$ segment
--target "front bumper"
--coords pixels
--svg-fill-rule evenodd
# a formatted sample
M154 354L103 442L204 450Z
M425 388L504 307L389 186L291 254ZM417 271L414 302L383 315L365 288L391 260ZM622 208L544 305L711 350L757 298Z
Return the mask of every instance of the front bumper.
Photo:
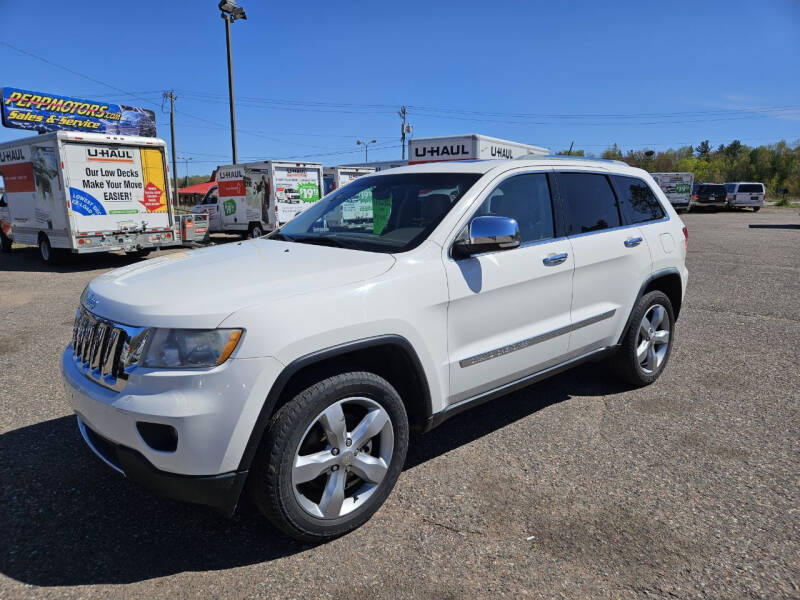
M181 501L206 505L214 508L229 517L234 513L248 473L246 470L211 476L187 476L170 473L157 469L140 453L123 445L116 444L102 437L90 428L77 416L78 427L84 440L91 450L105 463L116 471L135 482L161 495Z
M61 364L67 397L79 419L79 426L88 445L110 466L132 479L175 498L225 508L214 500L218 494L224 499L226 489L237 494L247 472L239 472L239 464L259 414L272 384L282 368L281 363L270 357L231 360L210 370L186 370L134 369L123 391L118 392L104 387L89 378L77 367L69 345L63 353ZM164 425L174 428L178 441L174 450L165 451L152 448L140 434L137 423Z

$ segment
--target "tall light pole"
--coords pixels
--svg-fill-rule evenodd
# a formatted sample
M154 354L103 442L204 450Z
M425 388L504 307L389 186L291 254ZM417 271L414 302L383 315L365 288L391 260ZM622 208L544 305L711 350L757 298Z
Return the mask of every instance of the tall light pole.
M365 163L368 163L368 145L376 143L376 139L373 139L372 141L366 142L359 140L356 141L357 145L364 145L365 149Z
M236 0L220 0L218 6L221 11L221 16L225 23L227 55L229 98L231 128L232 158L233 164L237 164L238 160L236 140L235 113L233 83L230 29L230 24L238 19L242 19L246 20L246 15L243 7L237 6Z
M185 168L186 173L184 183L184 187L188 187L188 179L189 175L188 170L188 163L194 159L191 157L178 157L178 160L184 162Z

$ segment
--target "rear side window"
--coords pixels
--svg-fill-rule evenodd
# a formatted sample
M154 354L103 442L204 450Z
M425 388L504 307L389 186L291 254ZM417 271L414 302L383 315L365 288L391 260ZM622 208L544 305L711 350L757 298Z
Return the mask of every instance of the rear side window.
M638 178L623 176L612 176L617 190L621 212L626 224L635 224L660 219L664 217L663 209L647 183Z
M741 193L754 193L759 194L764 193L763 186L762 184L740 184L738 191Z
M591 173L559 173L559 189L565 204L565 219L566 235L573 235L616 227L621 225L616 199L606 175Z

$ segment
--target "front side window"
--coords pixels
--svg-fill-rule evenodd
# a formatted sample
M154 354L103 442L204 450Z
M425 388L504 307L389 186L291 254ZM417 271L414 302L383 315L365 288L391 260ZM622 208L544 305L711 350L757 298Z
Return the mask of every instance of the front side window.
M408 251L422 242L433 230L455 204L482 176L478 173L407 173L393 175L363 176L327 196L270 236L271 239L342 247L360 250L391 253Z
M664 217L663 209L647 183L640 179L634 177L620 176L612 176L618 193L620 208L626 224L635 224L660 219Z
M620 217L615 196L608 179L605 175L593 173L559 173L559 189L565 203L566 235L573 235L617 227L621 225Z
M530 173L510 177L497 186L485 200L474 216L499 216L515 219L519 226L521 242L525 243L554 238L553 212L550 191L546 174L542 173Z

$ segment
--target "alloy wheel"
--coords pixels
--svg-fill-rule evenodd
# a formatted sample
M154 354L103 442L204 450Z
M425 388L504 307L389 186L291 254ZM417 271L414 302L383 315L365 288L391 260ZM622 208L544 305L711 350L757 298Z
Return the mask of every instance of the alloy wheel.
M380 404L366 397L351 397L336 402L316 416L304 433L295 452L291 472L294 495L303 510L315 517L323 519L336 519L354 511L365 503L379 486L388 471L394 448L394 432L389 414Z
M656 303L647 310L640 324L636 347L636 357L641 368L648 375L658 371L664 362L669 347L670 335L670 321L665 307Z

